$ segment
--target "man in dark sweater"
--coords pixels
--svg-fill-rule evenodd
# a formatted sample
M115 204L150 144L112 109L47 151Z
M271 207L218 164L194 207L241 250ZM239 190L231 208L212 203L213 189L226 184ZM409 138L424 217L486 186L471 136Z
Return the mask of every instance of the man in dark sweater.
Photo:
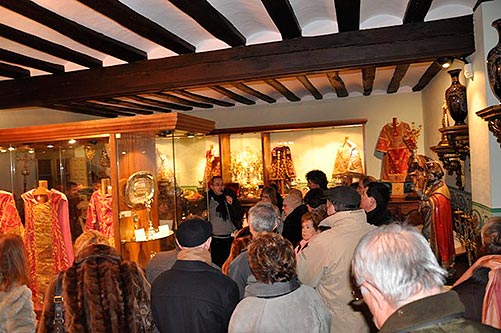
M160 332L194 333L201 332L227 332L229 320L234 309L239 300L239 291L235 282L221 273L219 269L212 264L209 250L211 242L212 226L208 221L198 218L191 218L180 224L176 234L176 240L180 250L176 262L171 269L160 274L154 281L151 288L151 305L155 324Z

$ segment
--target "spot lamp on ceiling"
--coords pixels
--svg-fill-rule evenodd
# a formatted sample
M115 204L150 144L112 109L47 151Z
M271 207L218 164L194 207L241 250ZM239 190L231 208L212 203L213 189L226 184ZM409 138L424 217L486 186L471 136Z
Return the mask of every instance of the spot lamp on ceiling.
M449 68L452 64L454 60L454 57L439 57L437 60L438 64L443 68Z

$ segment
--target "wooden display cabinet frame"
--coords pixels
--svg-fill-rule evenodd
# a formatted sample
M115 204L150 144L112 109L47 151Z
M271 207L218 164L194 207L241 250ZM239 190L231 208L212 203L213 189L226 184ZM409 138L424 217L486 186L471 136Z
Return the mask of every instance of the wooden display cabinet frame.
M97 137L109 137L110 153L111 181L113 188L119 189L118 153L117 148L118 137L124 134L149 134L149 140L155 140L155 134L161 131L171 131L202 134L206 134L215 128L215 122L185 114L173 112L173 113L96 120L14 128L0 130L0 144L9 145L15 145L27 143L35 143ZM121 238L119 218L120 209L119 204L120 196L118 191L113 191L113 213L115 233L115 242L117 250L121 251ZM140 170L134 169L139 165L136 163L126 163L125 168L119 171L124 175L129 175ZM157 166L153 165L150 169L154 170Z

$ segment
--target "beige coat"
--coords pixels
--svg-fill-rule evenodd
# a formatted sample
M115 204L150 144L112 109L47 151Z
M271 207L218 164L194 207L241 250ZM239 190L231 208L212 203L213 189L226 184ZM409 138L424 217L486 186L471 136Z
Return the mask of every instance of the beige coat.
M338 212L328 217L320 223L320 226L329 226L331 229L322 232L312 239L307 247L298 254L298 276L301 282L315 288L328 307L332 317L331 333L338 332L355 332L359 333L368 332L369 328L362 314L354 311L349 304L352 300L351 267L351 262L355 248L361 238L369 231L376 227L366 223L366 213L361 210Z

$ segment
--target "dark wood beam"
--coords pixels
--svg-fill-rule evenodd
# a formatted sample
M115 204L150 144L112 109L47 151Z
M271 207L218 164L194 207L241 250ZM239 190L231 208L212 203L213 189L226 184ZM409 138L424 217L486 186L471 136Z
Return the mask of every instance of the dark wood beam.
M109 107L95 103L87 102L73 102L68 105L70 106L74 106L80 108L84 110L94 110L110 112L119 116L134 116L135 114L133 113L124 111L120 108L113 107Z
M64 66L44 61L13 52L5 49L0 49L0 60L24 66L41 70L46 72L53 73L64 73Z
M133 108L116 105L111 105L97 101L85 101L83 102L76 102L75 105L81 105L86 106L90 108L95 108L99 110L104 110L108 111L115 112L119 115L130 116L132 116L136 114L144 114L142 110L138 110L137 108ZM151 114L154 112L149 112L146 114Z
M211 104L198 102L183 98L167 93L163 92L162 92L161 92L157 94L156 95L169 100L176 103L181 104L202 108L213 108L213 105Z
M232 85L241 91L253 96L254 96L267 102L268 103L275 103L276 99L273 98L254 89L247 85L243 83L236 83Z
M0 5L19 14L29 18L58 32L78 42L91 48L125 61L130 62L147 59L147 53L141 50L88 28L55 13L29 0L18 0L14 1L8 0L0 0Z
M296 77L303 85L312 95L316 100L319 100L323 98L323 96L318 90L310 81L306 76L307 75L300 75Z
M108 0L104 1L100 0L77 0L80 2L108 17L123 26L139 35L144 37L158 44L179 54L191 53L195 52L195 47L186 41L174 34L168 31L163 27L155 22L141 15L124 4L117 0Z
M55 56L55 57L67 60L85 67L93 68L102 66L102 62L98 59L92 57L75 51L60 45L10 27L0 23L0 36L48 54Z
M263 80L275 77L295 76L315 72L320 73L329 71L354 69L366 66L389 66L397 63L408 63L434 61L437 57L445 55L458 56L468 56L475 50L472 15L450 19L415 23L377 29L356 31L306 38L300 38L279 42L226 49L216 51L183 55L83 71L71 72L58 75L33 77L25 80L6 80L0 83L0 108L6 108L36 105L66 101L119 96L177 89L187 89L225 84L235 82Z
M211 86L210 88L222 94L227 96L240 103L247 105L254 105L255 103L256 102L245 97L235 93L232 91L223 87L219 86L215 85L217 86Z
M407 72L410 65L411 64L400 64L395 67L395 70L390 83L387 89L387 93L390 94L397 92L399 88L400 84L401 81Z
M192 18L205 29L217 38L222 40L231 46L240 46L245 45L246 39L235 27L229 20L218 11L206 0L192 0L188 1L184 0L168 0L173 4Z
M404 24L412 23L417 22L423 22L425 17L430 9L433 0L409 0L404 16L403 21Z
M435 61L429 66L425 72L421 77L418 82L412 89L412 91L416 92L417 91L421 91L442 69L442 67Z
M149 114L153 112L167 112L171 111L166 109L154 106L129 101L120 99L118 98L107 98L109 99L104 99L103 102L111 104L116 104L131 107L133 108L143 110L141 111L136 111L136 113ZM126 98L128 97L123 97Z
M25 78L30 76L30 71L18 66L16 66L0 62L0 76L2 76L15 79L18 78Z
M212 104L225 107L229 107L236 106L234 105L236 104L225 101L197 94L181 89L180 89L173 90L174 93L197 100L203 102Z
M193 110L193 107L183 105L175 103L171 103L167 101L168 99L155 93L150 93L148 94L144 94L141 96L136 96L133 98L139 101L141 101L136 97L140 97L146 104L147 100L148 102L154 105L161 106L162 105L168 108L181 111L188 111ZM157 102L162 104L153 103Z
M192 108L183 106L154 99L143 96L128 96L129 99L132 99L141 103L156 106L163 108L167 108L165 112L171 112L170 108L171 109L180 110L185 111L192 110Z
M114 99L108 99L103 101L97 100L91 100L85 101L85 103L101 108L108 110L115 110L127 112L144 115L149 115L153 114L153 111L146 110L146 109L139 106L131 105L127 105L118 99L117 102L113 102Z
M294 102L295 102L302 100L297 96L290 90L282 84L282 83L275 79L268 79L268 80L263 81L274 88L284 96L288 100Z
M111 113L106 111L100 111L92 109L90 109L82 107L71 106L59 104L54 104L52 105L47 105L47 109L48 108L56 110L70 112L80 114L85 114L95 116L111 118L115 118L119 116L115 113Z
M334 1L339 32L354 31L359 30L360 22L360 0L334 0Z
M363 89L363 95L368 97L371 93L373 89L373 84L374 82L376 69L375 66L369 66L371 67L366 67L362 68Z
M282 35L282 39L289 39L301 37L301 28L298 21L288 0L261 0L269 15Z
M337 97L346 97L349 95L346 89L345 85L343 81L339 76L338 72L327 72L327 77L331 85L334 89L337 95Z

